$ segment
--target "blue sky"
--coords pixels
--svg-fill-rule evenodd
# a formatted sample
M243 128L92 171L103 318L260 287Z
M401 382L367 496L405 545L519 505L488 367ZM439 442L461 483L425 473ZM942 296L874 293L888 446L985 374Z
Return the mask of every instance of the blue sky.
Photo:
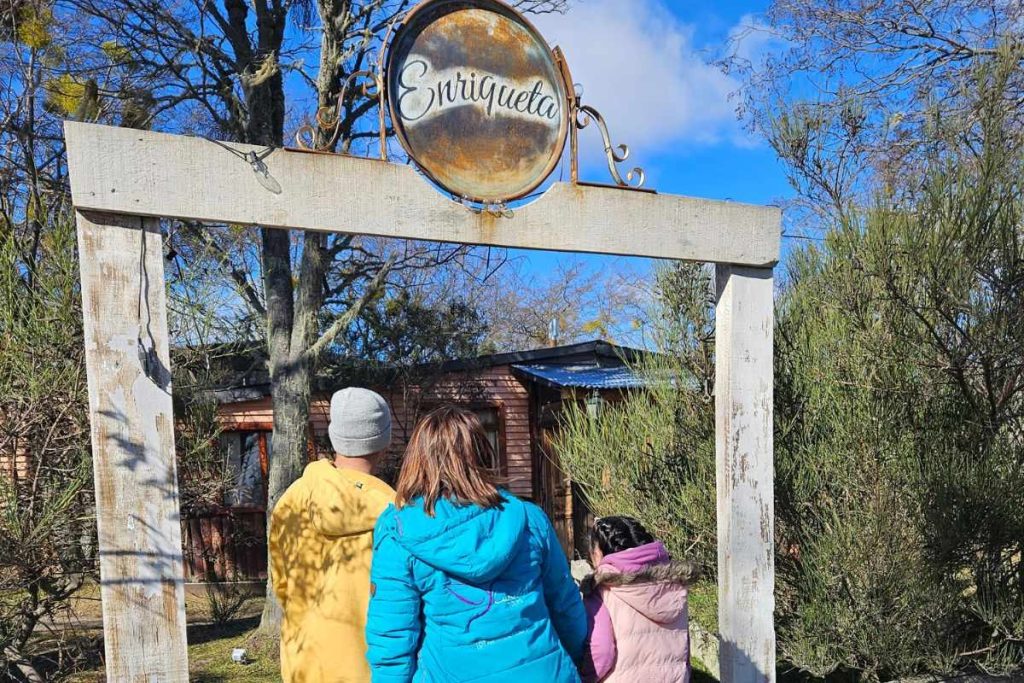
M765 143L750 135L736 118L738 82L711 64L726 51L731 36L760 23L768 2L693 0L576 0L567 15L536 17L537 26L552 43L563 47L575 80L583 85L583 99L605 115L614 141L631 145L633 162L647 171L647 185L661 192L760 204L776 203L792 192L774 153ZM538 252L521 252L528 269L539 274L553 267L560 259L581 258L594 267L644 267L634 260L570 256ZM585 178L601 182L609 180L597 132L588 128L580 133ZM754 31L743 45L754 54L764 48L764 35Z

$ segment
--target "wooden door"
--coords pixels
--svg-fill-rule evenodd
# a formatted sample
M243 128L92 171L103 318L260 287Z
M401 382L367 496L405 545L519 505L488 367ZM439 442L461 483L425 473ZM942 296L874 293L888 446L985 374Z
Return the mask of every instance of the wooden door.
M535 420L534 479L534 495L535 501L549 517L567 557L573 558L573 535L571 489L569 479L561 467L554 443L557 432L557 415L561 407L561 400L544 403L539 399L536 404Z

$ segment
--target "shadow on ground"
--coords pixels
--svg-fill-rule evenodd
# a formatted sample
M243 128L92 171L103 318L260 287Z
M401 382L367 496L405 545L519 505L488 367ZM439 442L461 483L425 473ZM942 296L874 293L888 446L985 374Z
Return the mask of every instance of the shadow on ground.
M210 624L190 624L187 629L187 639L190 646L200 645L208 642L247 635L259 625L260 616L253 616L230 622L224 625Z

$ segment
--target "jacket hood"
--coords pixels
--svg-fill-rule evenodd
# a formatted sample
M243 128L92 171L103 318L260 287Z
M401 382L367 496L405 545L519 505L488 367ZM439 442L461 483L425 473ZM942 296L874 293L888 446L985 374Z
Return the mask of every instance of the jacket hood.
M614 591L615 596L648 618L658 623L672 623L685 614L687 607L688 586L699 577L699 571L693 563L671 561L669 554L661 542L655 542L625 551L605 556L593 574L584 579L581 589L585 595L593 592L602 586Z
M445 499L436 501L433 518L424 513L422 498L415 499L395 513L394 528L397 542L419 560L456 578L475 584L487 583L498 577L512 561L526 532L527 518L525 505L509 493L501 491L504 502L500 508L485 509L473 504L459 505Z
M378 517L394 499L394 491L382 481L371 475L335 467L327 459L310 463L303 472L302 480L307 487L310 520L317 531L325 536L334 537L352 536L372 532Z

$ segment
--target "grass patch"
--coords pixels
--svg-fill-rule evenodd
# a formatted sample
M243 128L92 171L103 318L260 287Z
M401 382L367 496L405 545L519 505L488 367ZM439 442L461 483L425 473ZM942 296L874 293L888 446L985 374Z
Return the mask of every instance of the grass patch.
M692 670L691 683L717 683L718 679L709 672L700 659L691 656L691 666Z
M690 587L688 597L688 606L690 618L698 623L701 627L710 632L718 633L718 603L717 584L707 581L701 581Z
M199 625L189 628L189 646L190 680L194 683L219 683L227 681L242 683L279 683L281 679L278 662L271 657L254 653L247 641L251 633L258 625L259 617L253 617L236 621L224 626ZM237 647L246 648L251 663L240 665L231 661L231 650Z
M254 653L248 642L249 637L259 624L259 616L252 616L221 626L210 624L193 624L188 626L189 679L193 683L280 683L279 663L271 656ZM102 666L93 670L79 673L65 679L71 683L101 683L106 680ZM243 665L234 663L231 659L231 651L237 647L246 648L250 663Z

